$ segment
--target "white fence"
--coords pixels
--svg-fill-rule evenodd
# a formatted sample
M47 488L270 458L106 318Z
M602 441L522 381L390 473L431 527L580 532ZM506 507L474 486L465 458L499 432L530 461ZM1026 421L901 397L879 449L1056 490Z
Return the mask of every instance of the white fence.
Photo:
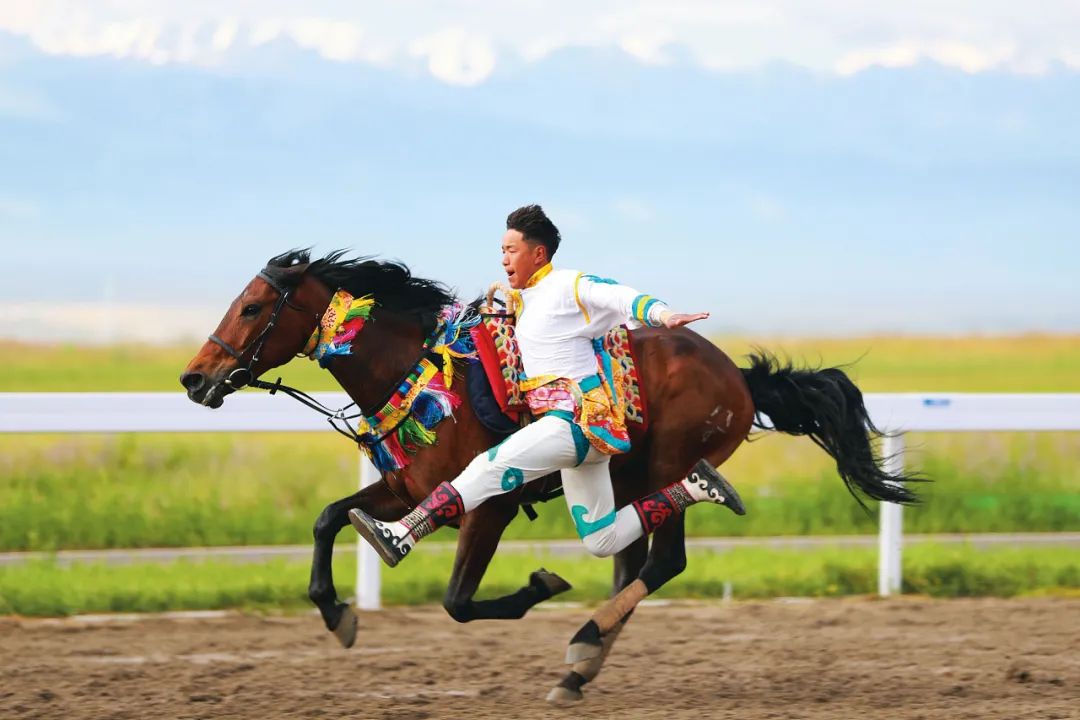
M182 393L0 393L0 433L151 432L327 431L326 420L286 397L271 397L262 393L248 392L230 396L224 408L215 412L191 403ZM999 394L965 393L923 394L869 394L865 395L870 415L879 428L893 435L884 441L883 452L888 458L890 472L903 470L904 431L1019 431L1080 430L1080 394ZM901 584L902 506L882 503L880 508L879 551L879 594L888 595L899 591ZM362 609L377 609L380 605L380 563L373 550L358 540L357 605ZM348 403L344 393L314 393L315 398L331 408ZM376 480L375 470L361 455L359 477L361 488Z

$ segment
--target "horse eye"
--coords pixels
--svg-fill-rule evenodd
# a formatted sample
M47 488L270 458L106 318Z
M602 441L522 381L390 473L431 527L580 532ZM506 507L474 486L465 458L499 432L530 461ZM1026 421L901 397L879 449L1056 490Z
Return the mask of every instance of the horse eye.
M242 310L242 316L249 317L257 315L261 309L260 305L256 304L247 304Z

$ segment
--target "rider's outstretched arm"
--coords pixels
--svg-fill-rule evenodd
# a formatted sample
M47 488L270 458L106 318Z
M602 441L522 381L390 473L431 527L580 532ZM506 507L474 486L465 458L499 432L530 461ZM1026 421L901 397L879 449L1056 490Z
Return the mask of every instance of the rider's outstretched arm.
M592 275L582 274L575 280L575 297L590 329L596 336L628 322L655 327L665 326L671 328L682 326L694 321L709 317L708 313L683 314L674 312L662 301L628 286Z

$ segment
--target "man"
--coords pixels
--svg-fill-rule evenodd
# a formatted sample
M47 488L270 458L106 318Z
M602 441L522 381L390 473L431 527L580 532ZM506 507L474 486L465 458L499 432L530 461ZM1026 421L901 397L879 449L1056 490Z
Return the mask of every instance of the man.
M696 473L620 510L615 509L609 469L610 456L630 450L621 403L613 378L600 367L594 339L623 324L675 328L709 317L708 313L674 314L664 303L613 281L568 270L554 270L550 261L561 243L560 233L538 204L517 209L508 216L502 244L502 263L510 285L516 314L516 334L526 378L521 384L536 420L476 458L451 482L444 482L400 522L379 522L357 509L349 512L351 523L391 567L397 564L420 539L493 496L510 491L558 469L561 473L566 500L578 533L589 552L599 556L611 556L664 522L672 513L648 512L657 502L680 511L693 503L708 500L722 504L734 491L717 473Z

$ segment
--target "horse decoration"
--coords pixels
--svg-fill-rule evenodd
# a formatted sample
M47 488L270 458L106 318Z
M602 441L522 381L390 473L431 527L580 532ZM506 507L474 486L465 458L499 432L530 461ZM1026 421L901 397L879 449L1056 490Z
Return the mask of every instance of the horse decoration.
M288 394L327 416L336 429L356 441L380 469L381 481L326 506L314 524L314 556L308 593L326 626L346 648L355 644L357 628L355 611L337 598L331 567L334 538L349 522L347 512L355 507L380 520L399 520L442 483L456 477L476 455L494 446L503 436L480 422L471 395L459 391L459 373L475 373L481 365L471 361L480 314L462 305L440 283L414 277L404 264L345 258L341 251L313 261L308 250L294 250L272 258L231 304L220 324L179 378L193 402L217 409L228 395L246 386ZM739 368L715 345L688 329L639 328L617 343L633 347L639 395L648 399L648 423L628 423L631 450L612 459L611 470L616 505L622 507L691 473L720 466L756 426L809 437L835 460L838 474L855 498L912 504L917 496L902 483L919 478L885 472L874 455L871 440L875 433L859 390L840 369L808 370L781 364L764 351L751 354L749 367ZM684 515L678 513L651 536L641 538L615 555L614 596L597 609L571 640L567 652L568 671L548 695L553 703L580 701L584 684L594 680L636 605L686 568ZM494 599L473 599L504 530L525 503L535 502L545 483L539 480L487 501L453 520L460 530L455 562L443 604L455 621L520 618L536 604L571 587L563 578L540 568L519 591ZM299 390L258 379L266 372L289 361L295 354L309 354L328 370L351 398L356 409L327 409Z

